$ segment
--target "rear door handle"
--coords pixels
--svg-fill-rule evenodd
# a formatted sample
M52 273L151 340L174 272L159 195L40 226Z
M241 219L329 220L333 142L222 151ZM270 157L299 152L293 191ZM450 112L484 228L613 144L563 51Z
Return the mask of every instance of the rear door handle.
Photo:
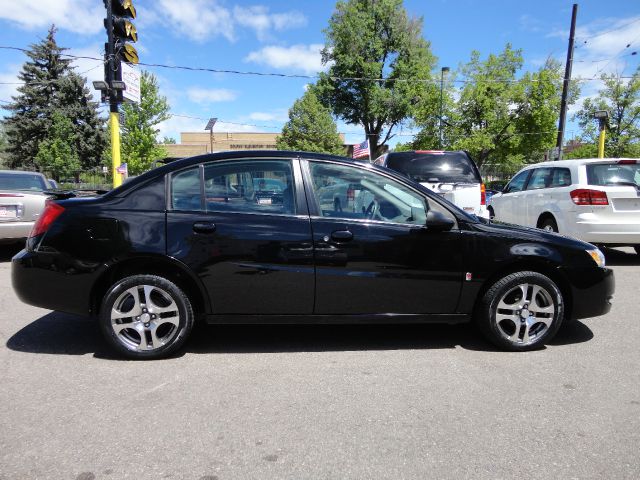
M215 232L216 228L216 224L209 222L197 222L193 224L193 231L197 233L205 234L209 234Z
M332 232L331 237L334 241L341 242L345 242L349 241L353 239L353 233L347 230L340 230Z

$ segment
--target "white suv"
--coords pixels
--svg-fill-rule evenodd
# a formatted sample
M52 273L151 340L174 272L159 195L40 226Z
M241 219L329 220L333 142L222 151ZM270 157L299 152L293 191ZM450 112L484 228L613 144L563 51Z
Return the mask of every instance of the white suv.
M633 246L640 255L640 159L577 159L542 163L528 166L515 175L501 193L492 196L488 207L491 217L499 221L537 227L575 237L591 243L613 246Z
M376 159L373 163L398 171L447 199L468 213L489 219L489 213L486 207L486 192L478 168L473 160L467 152L463 151L419 150L415 151L401 151L384 154Z

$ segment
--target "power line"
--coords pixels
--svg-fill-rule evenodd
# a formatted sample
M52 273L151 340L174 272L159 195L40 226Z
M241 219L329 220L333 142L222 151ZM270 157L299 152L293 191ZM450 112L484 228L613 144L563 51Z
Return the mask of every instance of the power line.
M587 37L579 37L580 41L582 38L586 38L587 39L582 42L582 45L587 44L589 39L593 39L607 34L610 33L618 31L620 29L633 24L636 23L640 22L640 18L636 18L615 28L606 31Z

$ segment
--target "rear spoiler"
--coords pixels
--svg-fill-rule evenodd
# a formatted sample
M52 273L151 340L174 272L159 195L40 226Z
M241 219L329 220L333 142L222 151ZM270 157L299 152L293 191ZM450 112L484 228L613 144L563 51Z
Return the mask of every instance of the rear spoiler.
M77 190L45 190L43 194L47 195L55 200L61 200L78 197L86 197L100 195L104 194L108 192L108 190L98 189L79 189Z

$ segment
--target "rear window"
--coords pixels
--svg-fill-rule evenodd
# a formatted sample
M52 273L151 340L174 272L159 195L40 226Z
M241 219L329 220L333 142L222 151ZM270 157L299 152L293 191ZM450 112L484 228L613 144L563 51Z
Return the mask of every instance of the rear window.
M398 152L389 154L387 158L387 167L406 175L415 181L420 182L465 183L481 183L481 178L474 163L466 153L462 152L424 153L414 152Z
M43 177L37 174L23 173L25 174L7 173L0 173L0 190L14 190L37 191L42 191L48 188Z
M631 183L636 185L640 185L640 164L623 164L611 163L609 164L590 164L586 165L588 184L593 185L601 186Z

